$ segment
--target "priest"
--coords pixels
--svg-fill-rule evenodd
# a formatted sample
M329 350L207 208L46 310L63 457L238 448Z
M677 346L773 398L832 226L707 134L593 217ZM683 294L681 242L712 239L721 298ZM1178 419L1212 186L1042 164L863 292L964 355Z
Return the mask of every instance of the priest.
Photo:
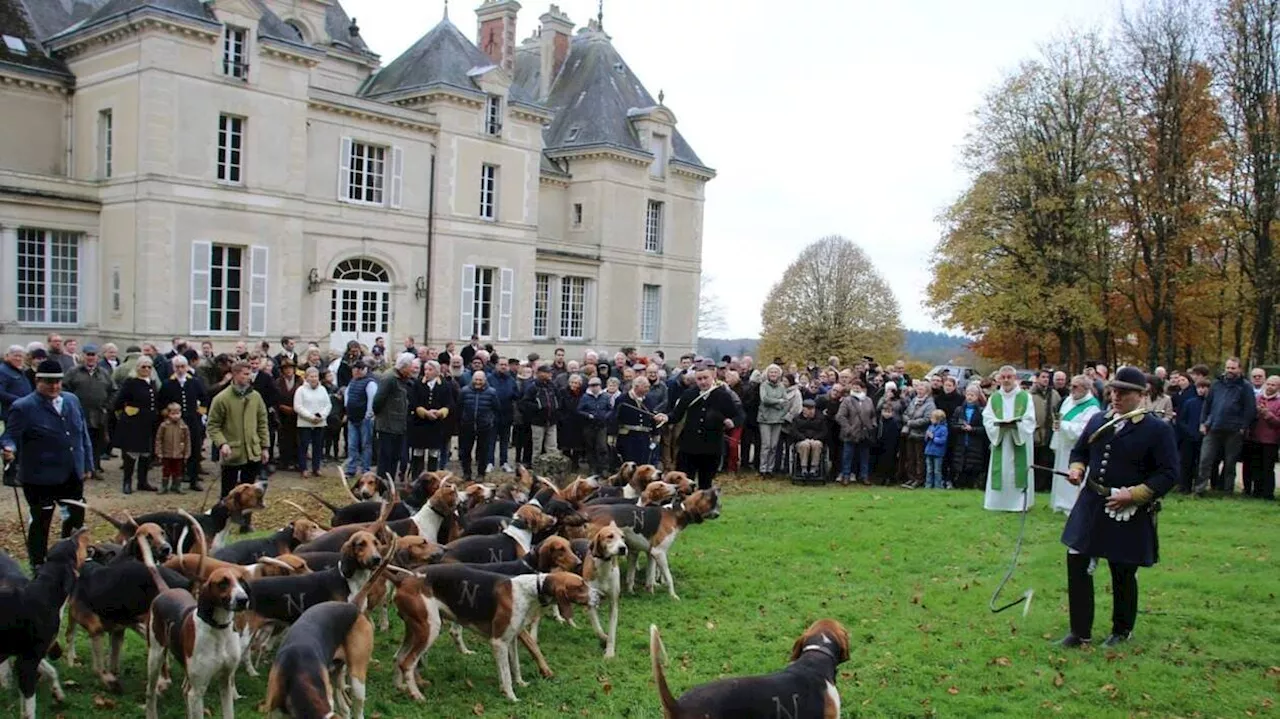
M1070 513L1079 495L1079 487L1073 485L1067 478L1070 461L1070 453L1090 419L1101 410L1100 404L1092 392L1092 383L1083 374L1072 378L1069 389L1070 393L1062 402L1054 419L1054 433L1051 444L1054 455L1054 466L1055 472L1052 485L1051 506L1054 511Z
M991 445L987 482L983 508L995 511L1024 511L1034 504L1034 485L1032 481L1032 463L1034 438L1037 422L1034 405L1030 394L1020 388L1015 368L1006 365L1000 368L997 378L1000 387L990 398L983 414L983 424Z

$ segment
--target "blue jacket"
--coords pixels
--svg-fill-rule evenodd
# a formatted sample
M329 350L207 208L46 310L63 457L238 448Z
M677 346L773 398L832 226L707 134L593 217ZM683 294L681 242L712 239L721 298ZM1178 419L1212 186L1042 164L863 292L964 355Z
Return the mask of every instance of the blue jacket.
M459 408L461 412L460 427L464 429L485 430L493 428L498 412L498 393L490 386L481 391L476 391L470 384L461 389L459 404Z
M608 396L604 391L593 397L589 392L585 392L578 401L577 412L586 418L590 425L603 425L607 423L612 411Z
M8 409L17 399L28 395L34 390L30 382L22 371L15 369L6 362L0 362L0 411L7 413Z
M946 422L935 424L931 424L926 431L932 432L932 438L926 445L924 452L925 456L933 456L942 457L946 455L949 430Z
M497 421L501 424L512 424L514 413L514 406L518 389L516 377L510 372L504 375L499 375L496 371L487 373L488 385L497 393L498 407Z
M1253 387L1242 377L1232 380L1223 377L1215 381L1205 397L1200 422L1207 425L1210 430L1229 431L1238 431L1250 427L1256 418L1256 397Z
M1188 388L1183 393L1177 412L1176 422L1178 440L1182 442L1199 442L1201 438L1199 427L1204 403L1204 399L1198 395L1194 388Z
M56 412L51 401L39 394L33 393L14 402L7 415L5 433L0 439L0 445L13 451L19 462L19 479L24 484L50 486L62 484L72 477L80 478L93 468L93 450L82 409L75 395L63 391L60 396L63 400L62 415Z

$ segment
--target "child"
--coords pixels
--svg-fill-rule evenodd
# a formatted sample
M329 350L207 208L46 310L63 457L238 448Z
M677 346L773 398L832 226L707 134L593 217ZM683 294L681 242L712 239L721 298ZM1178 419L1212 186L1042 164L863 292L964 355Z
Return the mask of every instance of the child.
M949 433L957 433L957 438L952 449L953 456L951 462L954 479L953 485L963 488L973 488L982 486L982 478L987 469L987 447L988 441L982 421L982 402L984 397L980 386L976 383L971 383L965 392L965 403L957 408L952 418Z
M1192 394L1181 401L1175 420L1180 456L1180 471L1179 492L1186 494L1192 493L1200 463L1201 436L1199 426L1204 400L1211 386L1210 379L1201 375L1195 382Z
M935 409L930 415L930 426L925 435L926 488L943 488L942 471L942 464L947 450L948 436L947 416L944 410Z
M191 442L190 431L182 418L180 404L173 402L166 406L163 420L156 431L154 451L162 464L162 479L161 494L170 493L180 494L187 461L191 452Z

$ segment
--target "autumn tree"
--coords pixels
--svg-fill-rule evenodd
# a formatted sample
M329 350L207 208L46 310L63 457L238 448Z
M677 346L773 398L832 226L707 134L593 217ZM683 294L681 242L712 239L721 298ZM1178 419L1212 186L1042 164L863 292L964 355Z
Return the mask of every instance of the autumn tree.
M700 287L698 303L697 332L697 337L710 337L725 332L727 328L723 305L713 286L715 281L712 276L705 273L700 276Z
M852 242L840 236L828 236L806 247L770 291L762 310L762 332L758 355L764 357L781 357L788 361L802 362L809 357L824 357L834 354L847 361L866 353L879 358L893 357L902 346L903 336L898 304L890 289L864 252Z

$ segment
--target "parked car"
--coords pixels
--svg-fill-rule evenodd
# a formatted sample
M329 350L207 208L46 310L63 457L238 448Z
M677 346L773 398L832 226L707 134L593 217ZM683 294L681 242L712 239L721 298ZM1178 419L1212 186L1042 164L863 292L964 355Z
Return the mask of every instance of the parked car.
M974 368L962 366L950 365L936 365L928 372L926 376L932 376L941 374L945 371L952 377L956 379L959 385L965 385L971 378L976 378L980 379L979 373Z

